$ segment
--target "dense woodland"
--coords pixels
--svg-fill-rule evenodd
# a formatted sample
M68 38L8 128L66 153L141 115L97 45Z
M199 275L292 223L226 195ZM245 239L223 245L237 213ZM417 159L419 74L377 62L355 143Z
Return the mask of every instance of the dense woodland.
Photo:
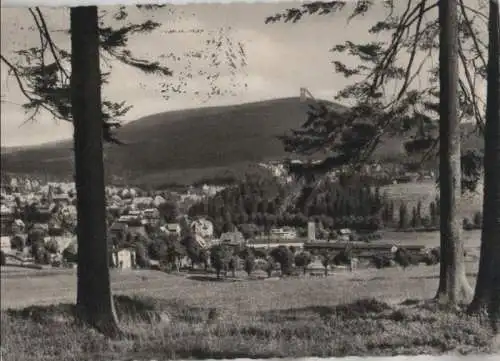
M225 189L214 196L206 199L192 206L189 211L190 217L207 216L214 222L216 233L231 231L236 226L251 224L257 225L260 231L266 232L273 227L291 226L299 228L299 234L303 234L308 221L314 221L324 230L331 231L343 228L349 228L360 231L374 231L382 229L417 230L435 230L439 225L439 198L435 199L425 210L420 202L412 208L403 201L397 208L394 201L389 199L386 194L382 193L379 187L360 184L348 186L332 181L327 182L313 190L305 186L295 201L288 206L287 201L294 190L292 185L284 185L275 179L249 178ZM482 217L478 213L473 220L464 219L464 228L469 229L480 227Z

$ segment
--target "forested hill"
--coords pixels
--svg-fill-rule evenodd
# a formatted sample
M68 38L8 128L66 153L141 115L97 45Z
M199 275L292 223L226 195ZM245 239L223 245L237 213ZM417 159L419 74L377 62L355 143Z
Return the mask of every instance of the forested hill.
M105 158L109 174L123 176L140 183L192 182L200 178L247 168L249 164L267 160L283 158L286 154L278 137L292 128L298 127L304 123L309 105L298 98L285 98L237 105L202 108L166 112L147 116L124 125L118 132L118 137L127 144L123 146L106 146ZM42 170L50 175L70 177L72 173L72 141L66 141L21 149L2 149L2 167L4 171L28 174L38 173ZM403 155L403 138L394 137L385 141L377 153L378 157ZM338 109L344 108L338 104L328 103ZM478 139L472 139L471 144L478 143Z

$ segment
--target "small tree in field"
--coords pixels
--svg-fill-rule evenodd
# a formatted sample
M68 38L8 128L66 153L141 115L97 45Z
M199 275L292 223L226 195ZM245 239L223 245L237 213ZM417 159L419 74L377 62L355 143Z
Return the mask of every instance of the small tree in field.
M24 250L25 243L24 239L20 236L18 235L16 235L12 237L10 242L11 244L11 248L14 250L21 252Z
M235 276L236 278L236 272L239 266L239 258L235 255L233 255L230 259L228 266L229 270L231 271L233 279Z
M224 245L216 245L211 248L210 253L210 260L212 267L216 270L217 278L220 279L221 272L224 271L225 274L229 267L229 263L231 259L232 255L230 248Z
M332 264L334 259L334 255L331 253L327 251L321 257L321 262L324 268L324 273L325 277L328 276L328 267Z
M289 275L292 269L293 265L293 254L288 247L284 246L280 246L273 249L270 254L274 261L280 263L281 275Z
M59 250L59 246L56 240L51 239L53 240L48 241L45 245L45 249L51 254L57 254Z
M182 239L181 243L184 247L189 258L191 262L191 268L193 269L195 264L201 263L200 260L200 255L201 249L199 245L196 241L193 235L189 234Z
M272 273L275 268L275 262L273 258L273 257L270 256L267 260L267 262L265 270L267 274L267 275L269 279L272 275Z
M305 251L300 253L295 256L295 266L303 269L303 274L305 275L307 271L307 267L312 263L312 257L310 253Z
M255 267L255 257L252 252L249 252L245 258L244 261L244 268L249 277L253 271Z
M136 255L136 262L138 267L141 268L145 268L149 267L150 262L149 261L147 250L144 244L142 243L136 243L134 246L135 251Z
M199 262L204 266L204 270L207 271L208 269L209 263L209 259L210 255L207 249L201 249L199 253Z

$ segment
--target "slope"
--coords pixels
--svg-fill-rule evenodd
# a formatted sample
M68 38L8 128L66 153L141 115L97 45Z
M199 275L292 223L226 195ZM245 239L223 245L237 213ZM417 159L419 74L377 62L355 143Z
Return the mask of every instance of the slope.
M301 125L306 120L307 103L301 102L299 98L285 98L237 105L201 108L167 112L147 116L127 124L118 130L118 137L127 144L123 146L105 146L105 159L108 173L115 176L124 177L137 183L188 183L203 177L219 175L235 169L244 170L250 164L261 161L283 158L286 154L277 136ZM34 174L44 172L57 177L69 177L72 173L72 143L67 141L2 153L2 168L8 172ZM383 144L378 153L379 157L395 156L403 152L402 139L393 138ZM331 106L341 109L340 105L330 103Z

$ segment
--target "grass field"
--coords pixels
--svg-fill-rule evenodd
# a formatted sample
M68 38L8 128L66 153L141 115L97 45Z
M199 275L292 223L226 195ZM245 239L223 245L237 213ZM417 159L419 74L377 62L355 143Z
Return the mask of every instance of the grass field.
M439 246L440 240L440 236L439 232L398 232L386 231L381 233L383 237L383 242L393 242L402 246L410 244L413 245L421 245L427 247L435 247ZM479 249L481 232L480 230L462 231L462 237L465 247L471 249Z
M328 277L274 278L266 280L251 280L241 277L234 280L216 281L210 278L188 275L173 275L152 271L112 271L112 282L119 316L124 329L135 335L118 340L109 340L74 322L72 304L75 300L76 275L74 269L48 274L1 268L1 323L3 360L100 360L193 358L376 355L490 351L490 333L476 320L455 312L439 310L432 303L407 301L431 299L436 290L438 267L419 266L403 270L396 268L380 270L360 269L353 272L337 271ZM468 263L468 276L473 285L477 263Z

